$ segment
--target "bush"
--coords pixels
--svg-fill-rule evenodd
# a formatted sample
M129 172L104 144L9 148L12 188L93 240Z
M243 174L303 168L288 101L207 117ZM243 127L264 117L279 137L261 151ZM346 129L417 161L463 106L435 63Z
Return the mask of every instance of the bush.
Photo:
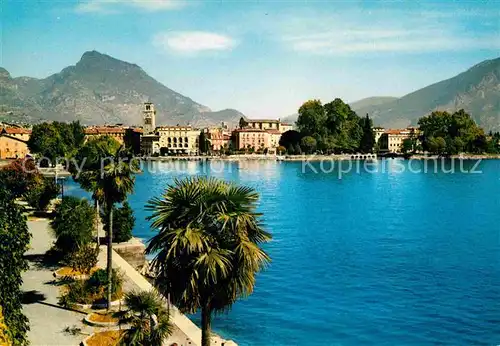
M88 280L75 280L69 283L66 291L59 299L59 304L66 307L70 307L75 304L92 304L106 302L106 293L107 283L108 283L106 270L102 269L98 269ZM113 270L112 283L112 300L120 299L122 296L122 287L123 281L121 275L115 270Z
M0 307L0 345L11 345L12 343L10 339L7 327L5 324L1 306Z
M0 180L1 184L6 190L9 193L15 198L20 197L29 191L33 187L34 187L41 177L39 172L35 165L34 159L16 159L8 165L0 169Z
M15 345L23 345L27 344L26 334L29 329L28 319L23 315L22 311L21 296L22 272L28 268L28 264L23 255L28 248L30 239L30 234L26 223L26 219L21 209L17 204L13 202L11 194L3 189L0 184L0 271L1 275L0 296L0 303L7 328L9 332L9 337Z
M132 237L132 231L135 224L135 218L133 214L133 211L128 203L129 202L124 202L122 207L118 208L115 206L113 206L113 241L119 243L129 241ZM101 216L104 221L104 225L106 232L108 229L108 225L109 217L103 213Z
M95 211L93 207L87 200L69 196L63 198L60 204L55 207L55 216L51 223L53 229L56 237L56 247L64 253L69 254L90 243L93 239L93 232L95 215Z
M71 267L74 270L84 274L89 274L92 269L97 265L98 259L99 249L91 245L85 245L80 248L69 255L69 259L68 263Z
M60 191L59 187L52 178L41 178L36 185L30 188L25 194L25 198L29 205L37 210L41 211L45 211L49 205L52 199L56 198Z

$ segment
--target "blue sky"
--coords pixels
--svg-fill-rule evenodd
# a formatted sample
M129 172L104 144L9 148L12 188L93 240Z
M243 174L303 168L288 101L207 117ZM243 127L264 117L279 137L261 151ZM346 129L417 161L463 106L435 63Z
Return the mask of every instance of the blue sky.
M236 108L250 117L283 117L296 112L302 102L311 98L320 98L324 103L336 97L351 101L370 96L400 96L437 81L451 77L483 60L500 56L500 1L414 1L410 2L392 1L190 1L148 0L30 1L2 1L0 66L4 67L14 76L45 77L77 62L85 51L96 50L139 65L152 76L167 86L213 109Z

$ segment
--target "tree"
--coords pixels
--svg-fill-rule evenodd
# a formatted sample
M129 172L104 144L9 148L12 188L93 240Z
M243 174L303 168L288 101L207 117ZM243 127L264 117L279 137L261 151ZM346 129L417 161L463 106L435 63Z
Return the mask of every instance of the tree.
M246 121L244 117L241 117L239 121L239 128L242 129L248 126L248 122Z
M14 199L24 195L40 181L41 177L33 159L17 159L0 169L0 181L2 186L11 194Z
M285 153L286 152L286 148L283 146L281 145L277 147L277 151L278 155L281 155Z
M92 242L93 236L93 223L95 216L95 210L86 199L82 199L72 196L65 196L60 203L56 205L54 212L55 216L51 223L56 239L56 247L64 254L69 255L75 252L80 248Z
M446 142L444 138L440 137L436 138L432 137L428 139L428 150L432 153L440 155L444 154L446 146Z
M409 138L407 138L403 140L402 145L402 150L401 148L402 153L406 154L412 152L414 149L414 145L413 141Z
M34 125L32 131L28 144L29 151L49 160L51 162L41 161L42 164L50 163L55 166L57 158L63 158L73 156L83 144L85 137L84 128L77 122L68 123L55 122L51 123L43 123Z
M212 313L226 311L238 298L247 296L253 292L257 273L271 260L260 246L271 239L271 235L262 229L261 214L256 211L259 195L253 188L239 186L212 178L198 177L175 181L173 185L169 185L161 197L156 197L147 202L146 209L152 213L147 219L152 221L151 228L160 232L150 240L146 253L155 255L152 266L156 274L155 283L159 291L169 296L174 305L186 313L194 313L201 308L202 324L202 346L209 346L210 342Z
M56 198L60 191L59 185L55 181L53 178L39 177L36 184L29 189L25 194L25 198L29 205L37 210L42 211L46 210L50 203L52 199Z
M204 154L209 153L210 149L210 143L208 139L207 138L206 134L203 130L200 132L199 141L199 147L200 153Z
M294 146L290 143L287 148L287 154L290 155L294 155L295 153Z
M295 155L300 155L302 154L302 150L300 145L301 144L297 143L294 148L294 151Z
M165 302L162 297L158 295L155 291L143 291L139 292L130 292L125 295L125 303L129 311L131 328L126 330L120 342L121 345L134 346L153 346L162 345L164 340L173 332L173 325L170 323L169 312L164 308Z
M367 114L366 117L360 120L360 122L362 130L362 136L360 140L359 151L363 153L368 153L372 152L375 144L375 136L373 130L373 125L372 121Z
M132 231L134 227L135 223L135 218L132 209L127 201L125 201L120 208L113 206L113 240L119 243L129 241L132 237ZM110 216L103 215L104 220L108 220ZM105 221L105 227L106 233L108 230L108 225Z
M304 103L298 110L299 115L296 123L299 130L302 135L307 135L311 136L315 134L321 134L325 132L326 118L325 111L320 100L309 100Z
M295 146L298 142L299 144L302 137L300 133L294 130L290 130L285 132L281 135L279 142L279 146L280 145L286 148L288 148L290 145Z
M126 200L128 194L132 192L134 187L135 178L133 174L139 171L138 164L126 150L117 141L107 135L90 140L81 148L76 157L76 162L82 164L82 170L79 174L74 168L72 171L74 180L85 190L92 192L93 198L97 201L104 203L105 213L108 217L108 230L113 228L113 206ZM112 246L113 232L107 231L107 270L109 282L107 298L108 306L111 301L112 286L111 282L112 272Z
M316 149L317 143L316 139L310 136L306 136L301 139L301 148L303 148L305 153L307 154L311 154L314 153L315 149Z
M30 239L30 235L22 209L12 200L11 195L0 184L0 270L2 281L0 288L0 307L3 313L8 332L8 336L14 345L28 345L26 334L29 329L28 319L22 314L21 293L22 280L21 273L29 267L27 261L24 257L24 253L28 250Z

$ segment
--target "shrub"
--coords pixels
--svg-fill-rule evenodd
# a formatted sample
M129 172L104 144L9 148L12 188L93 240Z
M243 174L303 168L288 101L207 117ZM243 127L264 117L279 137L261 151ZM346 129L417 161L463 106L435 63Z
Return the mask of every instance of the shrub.
M23 345L27 344L26 334L29 329L28 320L22 313L21 294L21 288L22 280L21 273L28 268L27 262L23 255L28 248L30 239L30 235L26 223L26 219L21 209L17 204L13 202L11 194L3 189L0 184L0 271L1 275L0 296L0 304L8 331L10 338L15 345Z
M52 178L40 178L35 186L31 187L25 194L25 198L29 205L37 210L43 211L46 210L52 199L56 198L60 191L59 187Z
M55 209L55 216L51 223L53 229L56 237L56 247L64 253L69 254L90 243L93 239L93 231L95 210L87 200L74 197L64 197L61 202Z
M122 207L118 208L113 205L113 241L119 243L129 241L132 237L132 230L135 224L135 218L133 214L133 211L128 203L129 202L124 202ZM105 223L104 227L107 232L108 227L107 223L109 219L104 213L102 217Z
M107 283L108 283L106 270L100 269L95 271L89 279L85 280L74 280L67 285L67 290L59 299L59 304L66 307L70 307L75 304L91 304L104 302L106 299L106 293ZM121 298L122 294L122 286L123 282L122 277L116 270L113 270L112 283L112 298L113 300Z
M71 267L74 270L84 274L89 274L92 269L97 265L99 249L91 245L84 245L69 255L69 259L68 263Z
M4 321L4 319L1 306L0 307L0 345L11 345L12 343L9 336L7 327Z

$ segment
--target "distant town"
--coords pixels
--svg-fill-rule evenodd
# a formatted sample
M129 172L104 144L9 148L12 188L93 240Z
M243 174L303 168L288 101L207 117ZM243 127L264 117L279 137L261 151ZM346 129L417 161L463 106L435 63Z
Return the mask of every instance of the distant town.
M220 155L233 153L277 155L287 153L287 148L280 144L283 133L294 130L296 125L283 122L279 119L256 119L242 118L237 128L232 128L223 122L218 126L195 128L189 125L179 125L173 126L156 124L156 112L154 103L147 102L143 104L142 116L143 124L139 127L118 125L88 126L84 129L86 139L107 135L130 148L135 154L152 157L159 156L199 155L205 153ZM28 144L31 134L31 128L9 123L0 123L0 159L9 159L22 158L30 155ZM402 153L405 140L418 136L418 129L413 127L401 129L388 129L381 127L373 127L374 141L378 146L376 151L388 153Z

